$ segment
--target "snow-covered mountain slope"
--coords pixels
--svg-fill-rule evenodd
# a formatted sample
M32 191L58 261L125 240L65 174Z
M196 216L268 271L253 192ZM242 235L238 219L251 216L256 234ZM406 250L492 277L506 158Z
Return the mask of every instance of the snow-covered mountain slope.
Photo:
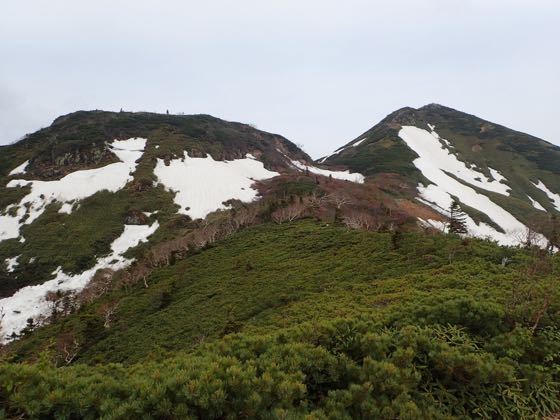
M150 226L146 225L125 225L123 233L111 244L111 253L106 256L99 258L94 266L78 274L67 274L59 266L52 274L52 279L38 285L23 287L11 296L0 300L0 306L3 316L1 321L2 333L0 337L0 344L22 332L28 324L28 320L32 319L35 326L44 322L46 317L51 316L53 301L48 298L50 294L77 292L84 288L99 270L105 269L118 270L128 266L134 261L123 256L128 250L145 241L158 229L159 225L157 221Z
M420 183L418 187L419 197L428 204L445 214L451 206L454 197L459 198L460 202L485 214L501 228L501 232L484 222L476 223L471 217L467 216L466 221L468 230L471 235L481 237L488 237L505 245L517 245L523 236L527 227L506 210L492 201L489 197L476 191L475 187L509 196L510 189L507 185L507 179L500 175L498 171L489 168L494 179L487 178L485 174L469 167L446 148L446 144L432 127L431 131L412 126L403 126L398 135L419 157L412 162L429 181L428 186ZM543 238L538 239L544 246L547 241Z
M333 154L319 160L325 165L344 165L350 169L365 174L371 181L389 173L399 177L403 183L414 187L418 201L446 215L453 200L457 199L468 216L467 223L471 235L491 238L503 244L514 245L522 241L528 230L535 231L550 237L560 205L560 148L542 140L437 104L432 104L418 109L404 108L394 112L374 127L339 149ZM445 224L436 221L433 226L444 228ZM532 235L543 243L547 242L542 236Z
M4 307L2 326L9 334L22 332L29 318L40 323L51 304L48 295L81 291L101 269L118 270L195 231L253 205L264 212L259 222L292 220L304 214L323 221L372 230L418 229L418 224L444 230L450 204L456 199L467 214L466 223L470 234L513 246L527 240L529 231L531 242L544 246L558 236L557 218L560 208L560 149L547 142L436 104L417 109L404 108L315 164L303 151L283 137L205 115L186 116L139 113L79 112L59 118L50 126L10 146L0 147L0 309Z
M284 175L288 179L321 175L329 179L363 182L363 176L340 169L327 169L314 165L309 157L295 145L281 136L260 131L247 125L229 122L205 115L186 116L137 113L96 112L77 112L60 118L49 127L32 134L10 146L0 147L0 315L2 336L21 333L30 318L36 325L48 317L53 304L49 296L80 292L101 269L118 270L128 266L149 248L163 241L183 236L205 222L200 220L211 214L260 199L262 183Z
M108 145L111 150L121 161L98 168L75 171L58 180L48 181L36 180L14 179L7 183L6 187L11 189L29 186L31 191L18 202L4 209L4 215L0 215L0 241L7 239L20 237L20 225L33 223L45 210L48 205L55 203L62 203L59 212L71 213L74 202L84 199L104 190L115 192L121 189L133 179L132 174L136 167L136 161L142 156L146 143L146 139L136 138L126 140L114 141ZM20 174L22 166L18 166L9 175ZM22 165L27 166L27 162Z

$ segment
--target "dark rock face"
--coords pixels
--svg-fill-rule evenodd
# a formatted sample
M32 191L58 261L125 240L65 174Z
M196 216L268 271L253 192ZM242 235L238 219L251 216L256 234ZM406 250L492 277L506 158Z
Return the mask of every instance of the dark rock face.
M140 211L136 209L130 209L125 216L124 220L124 224L131 225L144 225L149 223L149 218L147 215Z
M31 160L28 171L33 177L44 180L50 180L59 179L72 172L79 170L90 169L107 165L108 164L118 162L118 158L114 155L106 145L94 145L90 147L77 148L74 150L56 154L55 149L52 150L50 159L46 160L41 160L37 159Z

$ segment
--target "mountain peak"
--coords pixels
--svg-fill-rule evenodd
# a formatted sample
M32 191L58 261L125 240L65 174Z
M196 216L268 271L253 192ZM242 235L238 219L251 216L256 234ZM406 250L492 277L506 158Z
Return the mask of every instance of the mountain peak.
M192 157L203 157L210 155L216 160L230 160L242 158L249 154L259 157L269 169L277 170L287 167L290 159L310 162L311 158L292 142L279 135L262 131L250 125L237 122L231 122L205 114L186 115L178 114L165 114L146 112L117 112L98 110L85 111L81 110L58 117L52 125L27 136L4 151L6 156L9 152L23 161L29 160L28 173L40 179L57 179L79 169L90 169L117 161L106 144L114 139L147 138L146 155L153 159L159 158L167 160L182 156L185 151ZM3 172L7 174L11 168L0 161L0 179Z
M417 109L420 110L453 110L452 108L436 103L430 103L428 104L423 106Z

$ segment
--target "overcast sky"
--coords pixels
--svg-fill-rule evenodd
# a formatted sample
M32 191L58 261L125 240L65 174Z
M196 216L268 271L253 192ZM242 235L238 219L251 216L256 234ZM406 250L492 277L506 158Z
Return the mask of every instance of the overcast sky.
M278 133L301 145L314 157L322 156L362 133L395 109L435 102L456 108L560 144L560 0L338 0L179 0L175 1L109 0L82 1L70 0L2 1L0 20L0 144L9 143L41 127L47 126L59 115L81 109L140 110L163 112L206 113L229 120L256 124L262 130Z

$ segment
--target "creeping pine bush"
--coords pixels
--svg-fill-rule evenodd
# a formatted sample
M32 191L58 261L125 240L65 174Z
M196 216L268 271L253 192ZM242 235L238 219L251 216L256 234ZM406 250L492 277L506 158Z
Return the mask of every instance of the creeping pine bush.
M5 415L35 418L129 418L140 415L151 418L444 418L480 416L490 418L525 418L548 415L559 409L560 331L548 328L535 335L525 328L495 334L486 344L464 327L448 325L410 326L383 328L364 320L340 319L316 324L306 324L269 335L234 334L203 347L193 354L179 354L161 362L147 362L125 367L117 364L92 366L78 365L58 369L49 363L47 355L37 364L19 364L5 363L0 366L0 395Z
M489 242L474 240L464 241L450 236L403 233L397 250L392 245L390 234L352 231L345 228L307 221L252 227L166 267L153 270L148 285L108 293L105 300L97 301L7 346L0 368L0 405L6 418L115 419L143 418L182 419L268 418L345 419L545 418L560 411L560 299L555 256L545 256L546 270L535 268L535 259L524 250L507 250L512 260L504 267L501 263L505 249ZM60 361L60 346L77 341L77 354L69 365ZM102 305L120 304L108 326L104 324Z

